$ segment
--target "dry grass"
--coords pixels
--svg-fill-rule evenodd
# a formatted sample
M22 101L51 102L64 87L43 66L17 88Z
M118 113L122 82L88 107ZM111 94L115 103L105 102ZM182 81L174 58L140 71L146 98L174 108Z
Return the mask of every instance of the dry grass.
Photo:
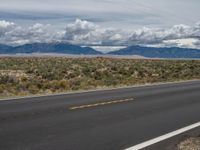
M178 150L200 150L200 137L196 137L198 138L189 138L181 142L178 146Z

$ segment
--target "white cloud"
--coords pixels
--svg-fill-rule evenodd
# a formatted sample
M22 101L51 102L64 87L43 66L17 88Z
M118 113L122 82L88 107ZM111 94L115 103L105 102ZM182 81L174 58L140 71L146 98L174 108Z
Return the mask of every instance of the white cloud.
M0 22L0 28L8 28L14 26L15 24L11 22L8 22L4 20L3 20L1 21Z
M160 44L164 46L170 45L169 46L183 47L186 48L198 48L197 42L200 40L193 38L187 38L185 39L180 39L168 40L162 41L164 42Z
M181 24L179 25L175 25L172 27L167 29L157 28L150 28L144 27L140 29L131 32L113 29L106 28L102 28L99 26L95 24L90 22L77 19L74 23L67 25L65 35L63 39L69 42L71 42L75 44L83 44L112 45L114 46L119 45L132 45L137 44L144 45L148 45L175 46L184 47L200 48L200 47L197 47L197 46L196 42L200 40L195 38L199 36L200 36L200 23L198 23L192 27Z
M108 45L116 45L122 44L127 35L128 34L124 31L114 29L110 28L102 28L95 24L94 23L78 19L74 23L67 25L65 35L62 39L75 44L87 44Z
M50 29L50 25L45 25L37 23L27 28L24 28L15 24L11 22L4 21L0 21L0 43L4 44L13 45L19 45L28 43L41 42L50 42L56 40L54 41L59 41L62 35L59 34L61 33L58 33Z
M184 25L180 24L182 25L176 25L168 29L164 29L158 28L159 29L151 28L144 28L134 31L128 40L127 40L129 45L135 44L150 45L170 46L186 47L199 48L200 48L196 43L198 43L200 35L200 25L198 24L197 24L194 26L188 26Z
M5 33L9 32L11 30L14 28L15 28L15 24L11 22L8 22L4 20L1 21L0 19L0 37L5 36Z
M81 19L76 19L75 23L69 24L66 26L66 30L64 39L71 42L80 42L84 40L89 40L90 36L94 36L92 34L96 32L97 32L98 28L99 27L94 24L90 22L79 20Z
M143 27L143 28L131 31L121 30L116 29L112 28L104 28L91 22L83 20L78 19L73 23L67 24L65 31L58 32L52 29L50 24L43 24L37 23L29 27L24 28L12 22L0 21L0 43L14 45L18 45L27 43L40 42L52 42L56 41L63 42L69 42L74 44L87 45L117 46L124 46L133 45L140 44L138 45L165 46L174 46L183 47L200 48L200 23L197 23L193 26L187 26L182 24L178 25L174 25L173 27L169 28L151 28Z

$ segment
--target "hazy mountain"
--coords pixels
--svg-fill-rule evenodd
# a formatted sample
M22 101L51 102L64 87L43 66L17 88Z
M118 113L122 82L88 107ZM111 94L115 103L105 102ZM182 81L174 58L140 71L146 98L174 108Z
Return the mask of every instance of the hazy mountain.
M31 44L27 44L19 46L13 47L4 45L0 45L0 54L9 54L26 53L54 53L71 54L78 54L91 55L102 54L102 53L93 49L89 47L83 47L75 45L63 43L35 43Z
M132 46L116 51L109 52L108 54L115 55L138 55L151 58L200 58L200 50L196 49L180 48L176 47L164 48L146 47L138 46Z
M8 52L11 52L13 48L12 46L8 46L6 45L0 44L0 54L4 54Z
M66 43L34 43L32 44L27 44L19 46L14 47L1 44L0 45L0 54L12 54L23 53L27 54L34 53L53 53L81 55L81 54L86 55L95 55L102 54L102 53L90 47L83 47ZM135 55L144 57L155 58L200 58L200 50L196 49L191 49L174 47L166 48L145 47L141 46L132 46L125 48L107 53L107 54L114 55Z

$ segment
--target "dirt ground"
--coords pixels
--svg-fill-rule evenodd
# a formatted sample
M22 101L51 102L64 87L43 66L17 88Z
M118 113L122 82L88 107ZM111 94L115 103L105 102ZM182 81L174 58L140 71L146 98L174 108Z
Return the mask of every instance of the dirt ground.
M192 137L194 138L189 138L181 142L178 146L178 150L200 150L200 137L195 137L197 138Z

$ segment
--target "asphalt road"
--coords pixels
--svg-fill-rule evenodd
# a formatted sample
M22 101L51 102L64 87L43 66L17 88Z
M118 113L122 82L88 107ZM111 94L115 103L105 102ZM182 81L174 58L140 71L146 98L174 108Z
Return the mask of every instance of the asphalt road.
M0 101L0 150L118 150L127 148L178 129L200 121L200 81L192 81L181 83L139 87L100 91L52 96L29 98L14 100Z

